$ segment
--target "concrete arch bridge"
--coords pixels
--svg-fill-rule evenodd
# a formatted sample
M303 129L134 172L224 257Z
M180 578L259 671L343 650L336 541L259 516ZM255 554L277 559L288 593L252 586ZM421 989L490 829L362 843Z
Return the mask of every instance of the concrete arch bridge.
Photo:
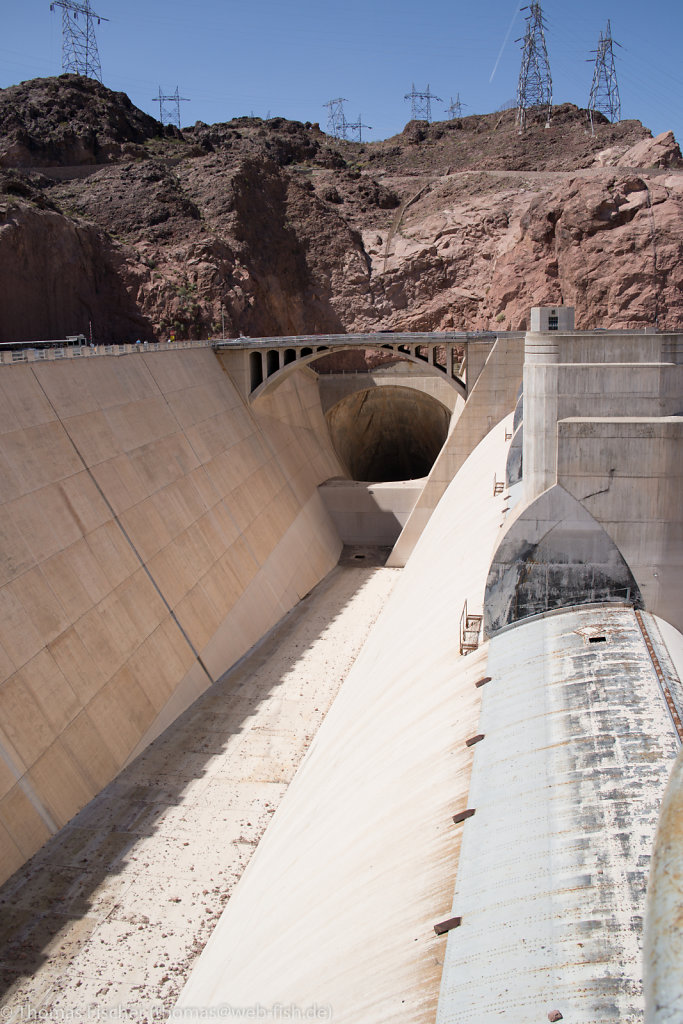
M437 332L367 333L332 335L313 335L265 338L240 338L214 342L214 349L229 357L230 367L246 396L252 401L275 388L300 367L314 363L323 356L344 351L373 349L395 353L396 357L415 365L420 374L438 376L465 399L497 337L494 332ZM470 359L471 352L476 347L478 358ZM438 358L443 350L446 358ZM465 356L460 358L464 348Z

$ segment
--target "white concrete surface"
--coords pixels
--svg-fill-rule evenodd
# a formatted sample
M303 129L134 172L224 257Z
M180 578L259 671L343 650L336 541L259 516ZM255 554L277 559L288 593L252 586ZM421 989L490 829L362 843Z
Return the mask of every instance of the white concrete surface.
M176 1009L188 1020L197 1020L225 1005L243 1012L292 1005L304 1010L316 1005L338 1022L377 1024L387 1021L434 1022L444 941L435 935L433 925L445 916L451 901L460 832L450 817L465 806L472 752L464 742L476 729L480 691L473 683L483 674L484 656L478 652L459 658L458 620L466 598L472 611L481 605L488 561L502 521L502 500L491 496L490 480L495 466L503 462L504 428L501 423L466 461L432 519L260 845L181 996Z

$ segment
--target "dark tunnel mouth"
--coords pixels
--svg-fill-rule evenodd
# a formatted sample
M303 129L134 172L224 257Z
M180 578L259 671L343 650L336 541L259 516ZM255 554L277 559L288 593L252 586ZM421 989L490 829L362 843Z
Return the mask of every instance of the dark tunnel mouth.
M343 466L351 479L364 482L393 482L423 478L428 475L447 437L451 414L445 406L432 396L416 389L387 384L355 392L336 403L326 414L332 442Z

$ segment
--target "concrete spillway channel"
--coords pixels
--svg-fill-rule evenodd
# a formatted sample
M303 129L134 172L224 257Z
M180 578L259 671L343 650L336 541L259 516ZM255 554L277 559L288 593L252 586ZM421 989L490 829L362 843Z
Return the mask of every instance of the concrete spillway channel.
M348 557L232 672L202 698L0 890L2 1021L85 1019L94 1008L136 1021L164 1019L238 880L396 580L400 571L380 568L372 551L357 551Z

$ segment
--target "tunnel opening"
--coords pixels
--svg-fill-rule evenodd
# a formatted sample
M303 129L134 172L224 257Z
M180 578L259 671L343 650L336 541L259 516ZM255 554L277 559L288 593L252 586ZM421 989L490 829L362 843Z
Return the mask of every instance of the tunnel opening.
M340 400L326 414L333 445L349 477L354 480L369 482L388 482L423 478L428 475L447 437L451 413L443 404L431 396L415 389L391 385L387 385L356 392Z

